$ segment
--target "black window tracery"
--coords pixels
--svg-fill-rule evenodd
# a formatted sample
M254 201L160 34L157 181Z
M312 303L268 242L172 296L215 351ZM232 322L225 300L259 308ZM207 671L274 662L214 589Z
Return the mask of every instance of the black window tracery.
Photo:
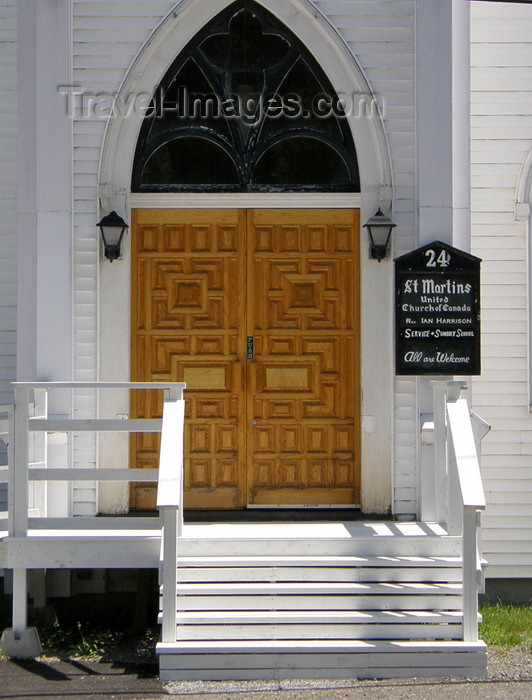
M175 191L359 191L359 178L355 147L343 108L328 79L304 45L265 9L248 0L238 0L208 23L177 57L158 87L143 121L136 149L132 181L132 191L162 192Z

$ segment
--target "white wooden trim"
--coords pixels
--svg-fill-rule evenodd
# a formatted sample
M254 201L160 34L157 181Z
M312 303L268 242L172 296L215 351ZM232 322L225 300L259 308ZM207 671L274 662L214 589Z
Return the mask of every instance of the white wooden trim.
M61 543L70 538L77 542L86 537L94 539L97 535L107 539L127 537L132 530L136 537L139 532L142 537L156 537L160 540L161 530L161 520L159 516L149 517L141 517L127 516L123 517L111 516L93 516L83 517L76 516L72 517L29 517L29 536L33 539L37 537L49 537L59 538Z
M47 535L45 531L33 532L30 537L6 539L5 543L7 548L7 560L10 568L31 569L60 569L81 568L85 569L120 568L143 568L158 569L160 546L160 530L150 533L140 530L121 531L111 531L113 536L107 536L107 531L100 531L93 534L86 530L81 537L74 537L69 533L62 536Z
M218 194L204 193L200 194L192 193L132 193L130 197L131 208L194 209L234 209L259 209L280 208L284 209L297 208L319 209L332 208L361 208L362 198L360 193L289 193L230 193Z
M182 392L186 388L186 383L172 382L77 382L68 382L56 381L54 382L17 382L13 383L14 388L41 389L63 389L67 388L78 389L82 388L99 389L175 389Z
M28 424L30 432L89 432L98 431L145 432L160 432L162 423L160 419L138 419L134 420L110 419L70 419L62 420L30 418Z
M28 477L29 481L63 481L67 480L84 481L117 481L140 482L153 482L158 480L158 469L123 469L101 468L30 468L28 471Z

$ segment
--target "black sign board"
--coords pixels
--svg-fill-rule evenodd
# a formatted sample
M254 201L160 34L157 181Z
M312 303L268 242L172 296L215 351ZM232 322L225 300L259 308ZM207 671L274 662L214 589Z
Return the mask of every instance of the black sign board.
M480 259L441 242L437 241L395 259L396 309L396 374L401 375L480 375Z

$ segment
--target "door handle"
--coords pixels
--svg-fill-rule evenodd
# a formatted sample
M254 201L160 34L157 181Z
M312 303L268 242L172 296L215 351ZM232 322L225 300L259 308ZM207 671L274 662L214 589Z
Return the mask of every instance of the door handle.
M246 354L247 360L253 360L254 358L254 337L252 336L247 336L246 345Z

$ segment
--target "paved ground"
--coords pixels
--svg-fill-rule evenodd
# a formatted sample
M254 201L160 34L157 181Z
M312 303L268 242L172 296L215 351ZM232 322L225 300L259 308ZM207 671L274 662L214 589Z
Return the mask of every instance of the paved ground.
M505 653L490 650L489 675L488 680L434 679L421 679L370 681L280 681L226 683L193 683L161 684L157 679L155 666L148 664L136 666L119 663L107 663L78 660L39 660L31 662L0 660L0 698L15 700L43 699L50 700L146 700L181 698L188 700L362 700L374 698L378 700L532 700L532 653L515 650Z

